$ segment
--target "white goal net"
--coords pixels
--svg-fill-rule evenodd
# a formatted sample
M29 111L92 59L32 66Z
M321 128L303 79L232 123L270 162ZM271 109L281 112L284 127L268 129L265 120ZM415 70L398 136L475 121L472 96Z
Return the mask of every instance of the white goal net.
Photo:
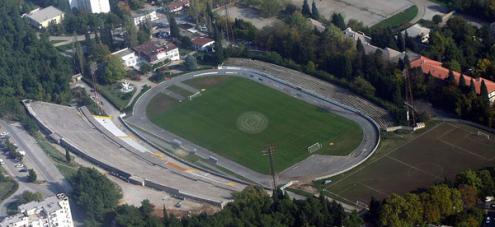
M199 91L193 94L188 97L190 101L194 98L200 95L201 95L201 91Z
M307 149L309 153L313 153L318 151L318 150L322 149L322 145L318 142L314 144L310 146L309 145Z

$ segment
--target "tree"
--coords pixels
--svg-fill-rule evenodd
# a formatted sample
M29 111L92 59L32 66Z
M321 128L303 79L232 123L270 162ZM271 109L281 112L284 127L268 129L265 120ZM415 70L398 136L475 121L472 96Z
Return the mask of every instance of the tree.
M127 73L125 69L121 59L116 56L112 55L107 55L106 60L98 70L97 73L100 82L106 84L110 84L122 79L127 75Z
M303 5L301 12L302 15L306 17L310 17L311 15L310 7L308 1L309 0L304 0Z
M37 180L37 176L36 172L32 169L29 169L28 172L28 181L31 182L35 182Z
M92 168L80 167L76 173L76 174L69 178L69 182L73 188L72 194L71 195L75 203L81 207L88 216L89 219L101 220L105 212L106 211L116 207L118 202L122 197L122 195L118 188L107 178L96 170Z
M316 19L314 20L319 20L320 18L319 11L316 5L315 0L313 0L312 5L311 14L311 18Z
M175 38L179 38L181 36L180 33L179 28L174 16L171 13L169 16L170 33L171 36Z
M344 30L346 28L346 24L343 15L339 13L333 13L331 19L331 23L338 27L339 29Z
M459 87L462 91L466 91L467 85L463 74L461 74L459 81Z
M66 160L69 164L72 160L72 158L68 149L67 148L65 154Z
M126 46L131 48L136 46L137 44L138 46L138 37L137 33L138 33L137 29L133 23L129 19L125 24L125 29L126 31L124 41L125 39L125 44Z
M480 87L480 94L482 99L484 103L489 103L489 97L488 90L487 88L484 80L482 80Z
M435 14L432 18L432 22L437 25L441 23L442 21L443 20L441 15L436 14L436 16Z
M196 70L197 68L197 61L195 57L191 55L188 55L185 60L185 64L186 68L190 71Z

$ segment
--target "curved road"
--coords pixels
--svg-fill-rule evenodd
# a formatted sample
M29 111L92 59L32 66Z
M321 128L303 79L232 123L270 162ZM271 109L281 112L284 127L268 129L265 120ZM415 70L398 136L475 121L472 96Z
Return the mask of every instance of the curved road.
M309 181L319 178L323 178L333 176L349 170L360 164L373 154L378 145L380 136L378 125L370 118L351 108L327 99L313 91L298 87L275 78L263 72L248 68L226 66L221 69L199 71L172 78L171 80L165 81L143 94L135 103L132 115L124 119L130 125L171 143L179 143L184 150L191 151L204 158L214 157L218 160L217 164L266 187L270 187L271 183L271 177L251 170L245 167L173 134L153 124L147 117L146 112L146 108L153 97L162 92L169 86L197 77L202 76L235 75L253 80L314 105L319 106L358 123L363 130L363 139L361 143L351 154L344 156L313 155L278 174L278 178L277 182L280 184L288 182L292 180Z

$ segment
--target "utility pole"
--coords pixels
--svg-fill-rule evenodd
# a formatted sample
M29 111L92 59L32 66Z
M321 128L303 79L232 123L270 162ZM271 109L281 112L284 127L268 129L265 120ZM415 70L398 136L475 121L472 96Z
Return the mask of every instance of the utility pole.
M411 127L415 127L416 125L415 113L413 100L412 85L410 77L410 70L408 66L407 65L403 71L403 74L405 78L405 95L406 97L405 104L407 112L407 120Z
M273 145L269 145L265 151L263 151L263 152L264 155L268 155L269 159L269 163L272 177L273 183L273 189L275 190L277 185L276 182L275 172L274 168L273 159L273 154L275 151L275 146Z

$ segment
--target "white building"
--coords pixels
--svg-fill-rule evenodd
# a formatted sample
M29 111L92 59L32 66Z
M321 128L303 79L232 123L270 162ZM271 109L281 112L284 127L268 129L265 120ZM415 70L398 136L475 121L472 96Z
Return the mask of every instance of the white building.
M416 38L418 37L422 43L427 43L429 42L430 34L431 29L422 26L418 24L416 24L406 29L407 33L408 36L412 38Z
M19 206L20 213L12 216L7 217L0 222L0 226L7 227L22 227L26 226L35 227L55 226L60 227L74 227L68 197L62 193L55 196L49 197L40 202L35 201Z
M153 40L133 48L141 59L146 62L153 65L167 60L174 61L180 60L179 49L172 43L164 42L156 40Z
M28 14L25 14L24 17L29 19L30 23L35 27L39 29L48 27L51 24L59 24L63 20L64 14L63 12L56 8L52 6L48 6L48 7L41 9L36 9L32 11Z
M132 67L136 67L136 66L138 62L138 57L134 51L128 48L127 48L120 50L113 53L111 54L120 58L122 61L124 65L124 66L129 68Z
M82 11L90 13L106 13L110 12L110 7L109 0L68 0L69 4L71 8L76 8Z
M191 40L195 49L199 51L205 51L209 49L212 49L215 42L215 41L207 37L197 37Z
M131 12L131 13L135 27L147 21L155 21L159 19L158 17L155 9L150 9L148 10L140 10L135 12Z

